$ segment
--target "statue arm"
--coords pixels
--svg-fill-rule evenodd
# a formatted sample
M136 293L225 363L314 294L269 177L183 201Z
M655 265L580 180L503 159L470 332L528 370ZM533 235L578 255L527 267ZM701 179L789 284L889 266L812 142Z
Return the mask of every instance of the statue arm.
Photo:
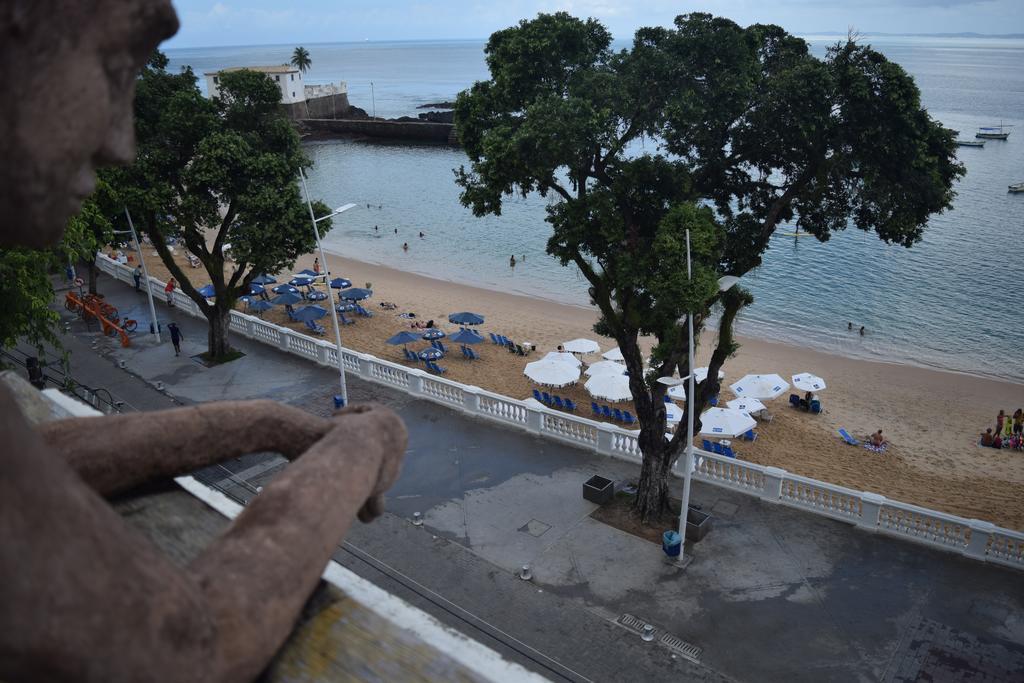
M336 422L312 415L299 409L267 400L229 401L144 413L66 419L40 425L38 431L44 441L60 455L90 487L105 496L114 495L149 481L181 475L212 464L254 452L278 452L293 461L328 432Z

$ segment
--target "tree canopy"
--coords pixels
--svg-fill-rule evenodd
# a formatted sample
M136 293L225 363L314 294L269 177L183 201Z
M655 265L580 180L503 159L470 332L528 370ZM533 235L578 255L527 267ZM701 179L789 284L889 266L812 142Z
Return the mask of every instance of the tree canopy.
M716 280L723 275L741 276L758 266L772 234L781 223L793 223L822 241L851 224L888 242L910 247L920 240L929 217L950 207L953 183L964 171L955 161L953 135L926 114L911 76L869 47L848 39L830 48L823 60L810 55L806 42L772 25L743 26L701 12L677 17L672 28L639 28L630 49L612 51L610 34L598 21L547 13L491 35L485 54L491 77L458 95L455 111L457 131L471 163L455 172L463 203L479 215L500 213L503 198L514 193L554 193L560 201L549 205L547 220L554 229L546 250L564 265L575 264L590 284L590 294L601 315L595 330L616 339L624 355L641 430L638 439L644 457L636 508L645 521L666 509L667 473L685 438L665 439L664 386L653 381L677 371L687 375L688 338L679 321L690 313L699 332L717 302L723 306L718 339L707 378L686 406L699 414L719 389L716 370L736 348L731 329L738 311L753 300L741 287L720 293ZM637 340L642 333L655 336L654 363L646 376ZM687 279L685 235L690 230L694 278Z
M311 67L312 61L309 52L303 47L299 46L294 49L290 63L300 69L303 74Z
M176 75L166 71L167 58L157 51L138 79L135 108L138 154L132 166L114 171L114 184L134 216L138 228L150 238L159 255L186 294L197 303L210 323L209 355L222 358L227 352L227 317L238 297L248 293L251 280L261 272L274 273L293 265L297 257L316 247L307 207L298 189L298 170L311 164L302 151L298 135L279 109L280 90L267 75L245 69L220 74L219 97L210 100L201 96L190 68ZM203 267L201 277L211 281L217 296L211 301L198 294L196 276L178 267L166 242L173 237L198 258ZM225 273L225 246L229 244L234 263L230 273ZM314 207L319 216L330 210L318 201ZM318 223L322 233L330 229L329 219Z

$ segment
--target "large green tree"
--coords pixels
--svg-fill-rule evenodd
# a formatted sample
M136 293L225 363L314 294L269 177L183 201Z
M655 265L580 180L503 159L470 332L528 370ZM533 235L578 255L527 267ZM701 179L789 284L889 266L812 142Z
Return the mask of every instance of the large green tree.
M547 220L554 230L546 249L564 265L575 265L590 284L590 295L600 314L595 330L616 340L624 356L640 427L638 438L643 457L635 510L646 523L668 510L668 472L685 445L685 430L666 438L665 388L656 378L689 374L685 315L691 314L698 334L718 304L722 315L707 377L685 406L698 415L719 391L718 370L736 348L731 328L739 310L753 300L740 286L720 293L717 281L723 275L741 276L757 266L777 225L791 222L822 240L851 224L892 243L910 246L919 240L930 215L950 207L953 183L964 171L955 161L953 138L921 106L918 89L904 70L867 46L848 40L829 49L824 59L814 58L805 42L772 25L742 26L704 13L678 16L672 28L641 28L628 50L610 50L611 36L600 23L559 13L539 17L491 35L485 51L491 78L458 95L455 112L456 127L472 166L457 170L462 202L478 215L500 214L503 198L514 193L555 193L559 201L549 205ZM652 335L656 341L651 369L645 376L639 336ZM694 278L687 279L685 235L690 230Z
M219 97L212 100L202 97L188 68L175 75L166 71L167 58L157 51L138 79L135 106L138 155L132 166L114 172L117 191L132 212L137 228L149 237L165 265L209 321L208 355L217 360L229 354L228 331L229 315L239 296L247 294L252 278L263 272L274 273L292 266L298 256L312 251L315 245L309 214L298 185L298 170L311 164L301 150L298 134L279 110L280 90L266 75L248 69L220 74ZM168 238L175 238L202 263L201 274L178 267L168 246ZM202 280L212 283L216 297L207 300L196 290ZM330 212L325 205L316 201L313 209L319 217ZM330 229L329 219L318 224L322 232ZM223 251L230 244L231 265Z

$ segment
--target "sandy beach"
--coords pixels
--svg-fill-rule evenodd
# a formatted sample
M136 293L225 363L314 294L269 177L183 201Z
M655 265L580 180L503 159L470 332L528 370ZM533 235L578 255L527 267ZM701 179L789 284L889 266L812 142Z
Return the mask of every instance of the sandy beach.
M820 396L825 412L816 416L789 408L785 396L768 404L775 420L759 427L756 443L736 442L736 450L742 460L779 467L801 475L970 518L984 519L1012 529L1024 530L1024 453L977 447L978 433L992 426L1000 408L1010 413L1024 405L1024 385L918 367L851 359L804 348L743 337L741 350L725 364L722 401L733 398L727 385L749 372L777 373L788 379L794 373L811 372L826 379L828 387ZM447 369L447 378L520 399L530 396L534 386L523 374L523 365L571 338L586 337L599 341L602 351L616 346L613 340L597 337L592 330L596 310L467 286L329 255L329 271L350 279L356 287L371 286L375 296L362 304L374 313L374 318L352 317L357 323L342 328L344 346L407 366L400 347L385 345L385 339L410 325L397 315L414 311L418 320L431 320L448 333L458 330L446 321L449 313L466 309L486 316L481 332L498 332L518 342L533 342L538 350L526 360L488 342L475 347L482 360L468 361L457 350L439 363ZM836 431L842 426L858 438L882 428L892 444L883 455L843 444ZM582 415L589 415L590 398L580 384L554 392L575 400ZM166 281L167 271L149 249L145 259L152 275ZM697 353L698 364L706 364L715 332L707 331ZM283 310L264 313L265 320L300 329L300 325L288 323ZM297 261L295 271L312 266L312 254ZM397 310L381 310L381 301L395 302ZM197 277L193 284L201 287L207 280ZM321 320L330 335L330 319ZM185 266L190 275L202 272ZM427 344L410 346L417 351Z

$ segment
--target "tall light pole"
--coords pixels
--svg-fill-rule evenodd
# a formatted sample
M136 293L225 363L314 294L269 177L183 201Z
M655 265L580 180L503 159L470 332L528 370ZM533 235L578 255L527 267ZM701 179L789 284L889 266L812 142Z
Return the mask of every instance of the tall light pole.
M372 118L376 118L375 111L375 99L374 88L374 84L371 80L370 86L371 84L371 94Z
M687 439L683 466L684 472L678 533L680 534L680 553L677 564L684 565L685 555L686 527L692 478L693 460L695 387L694 358L694 345L692 312L687 312L688 334L688 362L689 374L686 379L688 383L687 392ZM718 280L719 292L724 292L736 284L739 278L732 276L724 276ZM689 230L686 230L687 272L688 280L692 283L692 272ZM670 382L661 382L665 385Z
M337 349L337 356L339 376L340 400L341 407L348 405L347 387L344 368L342 345L339 322L334 298L330 293L330 272L327 266L327 260L323 249L318 226L319 222L338 215L343 212L355 207L352 203L341 206L328 215L317 218L314 213L304 174L300 167L299 174L307 204L321 262L324 269L328 298Z
M159 327L153 299L151 283L149 278L148 271L142 252L140 243L136 232L130 214L126 206L125 213L143 272L143 276L145 279L149 306L152 322L152 329L158 343L161 341L159 331Z

